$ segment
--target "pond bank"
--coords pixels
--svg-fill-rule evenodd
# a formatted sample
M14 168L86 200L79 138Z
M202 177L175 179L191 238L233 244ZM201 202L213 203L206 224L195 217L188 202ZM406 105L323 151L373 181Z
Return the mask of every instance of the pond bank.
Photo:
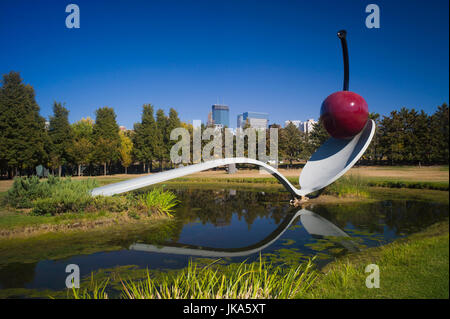
M96 229L119 225L130 224L155 223L164 220L170 219L170 217L163 215L154 215L148 216L140 215L137 217L126 212L113 213L109 212L90 213L72 214L56 216L35 216L22 212L7 211L9 212L0 212L0 218L2 218L2 225L7 227L0 227L0 239L6 239L21 238L35 236L51 232L57 232L64 233L76 231L90 231Z

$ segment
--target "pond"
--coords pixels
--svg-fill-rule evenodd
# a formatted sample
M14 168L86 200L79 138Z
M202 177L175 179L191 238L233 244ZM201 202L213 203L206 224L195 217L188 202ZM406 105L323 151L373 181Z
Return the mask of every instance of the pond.
M289 206L290 195L286 192L230 189L173 189L181 203L175 211L175 219L166 225L164 231L157 233L144 227L128 230L103 233L99 239L79 232L79 236L68 240L64 253L57 254L56 250L61 250L62 241L56 237L48 239L36 249L29 243L32 239L22 240L22 248L0 253L0 292L17 288L61 290L65 288L66 267L69 263L79 265L82 278L105 269L130 266L134 269L147 269L158 270L179 269L185 267L191 259L203 258L220 259L220 263L227 263L257 260L260 255L281 266L297 264L310 257L316 256L315 263L321 267L338 256L391 242L395 239L423 229L432 224L448 217L448 205L410 201L381 201L373 203L354 203L319 205L310 205L305 209ZM52 240L58 242L59 246L53 246Z

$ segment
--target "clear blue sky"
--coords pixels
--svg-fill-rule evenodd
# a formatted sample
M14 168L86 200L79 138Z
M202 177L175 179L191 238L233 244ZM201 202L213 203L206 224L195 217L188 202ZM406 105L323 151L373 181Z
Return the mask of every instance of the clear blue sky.
M47 117L51 114L53 100L64 102L70 111L70 122L89 116L94 117L94 110L105 105L116 109L118 123L129 128L140 119L142 104L149 103L166 110L174 106L183 121L206 120L212 104L223 101L230 106L230 124L236 126L236 115L245 111L269 112L271 122L281 123L289 119L318 118L322 101L330 94L341 89L343 73L341 47L335 32L344 27L348 32L350 63L350 90L361 94L368 101L370 111L385 114L402 106L421 109L432 114L438 105L449 100L449 13L448 1L382 1L376 0L306 1L186 1L163 0L159 1L38 1L0 0L0 74L18 70L26 82L34 87L42 115ZM365 28L365 6L371 3L379 4L381 12L381 29ZM81 16L81 29L67 29L65 6L71 3L79 4Z

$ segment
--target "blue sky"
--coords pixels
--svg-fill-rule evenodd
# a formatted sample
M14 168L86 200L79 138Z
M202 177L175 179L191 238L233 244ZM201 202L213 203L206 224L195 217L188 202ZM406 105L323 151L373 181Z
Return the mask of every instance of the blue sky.
M449 101L449 13L448 1L360 1L354 0L320 1L175 1L171 0L151 1L38 1L0 0L0 74L18 70L26 82L34 87L42 115L47 117L51 114L53 101L65 102L72 122L87 116L93 117L96 108L107 105L115 109L119 123L129 128L140 119L142 104L150 103L167 111L171 106L177 110L182 120L206 119L212 105L218 101L230 105L230 123L235 127L237 114L247 111L268 112L271 123L282 123L286 120L318 118L322 101L331 93L341 90L343 73L341 47L335 32L343 28L348 31L350 66L350 90L362 95L368 103L370 111L385 114L402 106L424 110L432 114L438 105ZM381 14L381 29L368 29L365 25L365 7L371 3L379 4ZM65 7L72 2L80 7L80 29L67 29Z

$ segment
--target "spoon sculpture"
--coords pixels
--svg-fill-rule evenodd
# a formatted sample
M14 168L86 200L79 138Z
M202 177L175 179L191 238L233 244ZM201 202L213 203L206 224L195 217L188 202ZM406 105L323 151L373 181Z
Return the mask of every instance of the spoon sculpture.
M293 223L299 217L302 224L307 232L312 236L329 237L342 237L346 239L338 242L351 252L355 252L359 250L358 246L350 240L350 236L328 220L313 212L305 209L301 209L294 214L289 214L274 231L265 238L257 243L249 246L238 248L215 248L175 243L156 245L141 243L135 243L130 245L129 249L138 251L197 256L208 257L237 257L246 256L260 251L271 245L280 238L283 234Z
M344 60L344 90L332 94L323 102L321 110L321 119L326 129L332 136L322 145L316 151L308 161L301 172L299 179L300 190L293 186L283 175L270 165L251 158L228 158L213 160L146 176L132 179L96 188L91 191L92 196L100 195L109 196L134 190L183 176L221 166L232 164L253 164L263 168L279 180L295 198L304 198L306 195L321 189L332 183L348 171L362 156L372 140L375 130L375 123L371 120L367 120L368 111L367 104L364 99L355 93L348 91L348 83L349 73L348 54L345 31L341 29L338 33L342 45Z

